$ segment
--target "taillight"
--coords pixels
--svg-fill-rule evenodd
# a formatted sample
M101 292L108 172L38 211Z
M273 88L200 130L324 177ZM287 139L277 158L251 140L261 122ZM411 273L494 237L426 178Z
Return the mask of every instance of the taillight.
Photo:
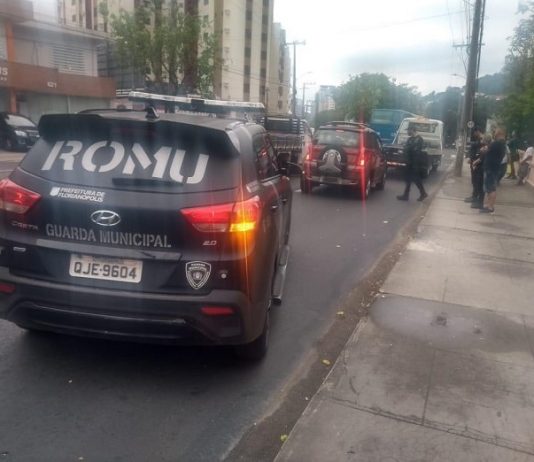
M24 214L41 198L40 194L34 192L20 186L8 179L4 179L0 181L0 210L20 214Z
M319 156L323 150L325 146L323 145L314 145L311 151L311 159L318 159Z
M256 196L246 201L201 207L182 209L181 212L196 229L202 232L244 232L253 231L256 227L260 220L261 215L260 198Z

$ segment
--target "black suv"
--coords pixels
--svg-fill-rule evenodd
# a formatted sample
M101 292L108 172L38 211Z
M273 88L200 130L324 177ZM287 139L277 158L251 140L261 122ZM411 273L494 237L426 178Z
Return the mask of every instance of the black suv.
M23 150L28 149L33 146L39 137L37 126L29 119L19 114L0 112L0 146L5 149L10 150Z
M322 184L356 188L361 198L367 198L371 188L381 190L385 188L387 166L385 157L382 151L382 143L377 133L364 124L345 122L332 122L319 128L314 134L311 151L306 155L301 176L301 191L306 194L311 192L313 187Z
M200 115L133 112L105 111L94 113L42 116L39 126L41 138L10 176L0 182L0 316L24 328L99 337L173 343L231 345L244 357L259 358L266 353L271 302L280 300L287 260L292 193L286 167L280 168L267 133L261 125Z

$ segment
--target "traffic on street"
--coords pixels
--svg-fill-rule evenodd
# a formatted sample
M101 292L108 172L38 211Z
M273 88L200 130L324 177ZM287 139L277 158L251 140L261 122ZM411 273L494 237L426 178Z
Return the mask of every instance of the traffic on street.
M532 308L534 265L534 85L533 68L534 2L439 0L392 2L245 0L0 0L0 462L220 462L534 461L534 315Z

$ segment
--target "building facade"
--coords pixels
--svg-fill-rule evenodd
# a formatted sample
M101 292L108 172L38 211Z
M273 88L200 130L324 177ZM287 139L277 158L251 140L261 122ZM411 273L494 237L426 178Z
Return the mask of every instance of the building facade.
M60 23L64 25L103 32L109 32L109 22L112 15L119 15L121 11L133 12L140 0L57 0L58 16Z
M271 50L271 36L274 0L199 0L199 14L204 15L219 39L219 46L217 59L218 63L215 74L214 85L214 93L218 98L226 100L236 100L267 103Z
M272 27L270 57L270 63L268 76L266 106L269 113L276 114L287 114L289 110L290 80L290 70L291 64L288 47L286 45L286 32L279 23L274 23Z
M316 95L316 111L317 113L336 109L334 94L336 87L327 85L321 85Z
M262 102L274 112L287 112L288 88L290 66L288 54L285 45L285 33L280 25L273 25L274 0L177 0L178 6L193 14L197 14L208 24L207 31L216 34L219 40L214 79L214 94L217 99ZM121 10L132 13L141 0L58 0L58 18L63 24L105 33L110 32L109 19L112 15L119 15ZM113 58L109 46L101 50L102 75L116 78L118 88L139 88L139 79L113 68ZM100 6L103 2L106 6L106 17Z
M32 2L25 0L0 0L0 110L22 113L37 121L42 114L54 112L76 112L83 109L108 106L115 94L114 80L98 77L97 55L96 50L103 37L92 32L62 26L57 23L35 20Z

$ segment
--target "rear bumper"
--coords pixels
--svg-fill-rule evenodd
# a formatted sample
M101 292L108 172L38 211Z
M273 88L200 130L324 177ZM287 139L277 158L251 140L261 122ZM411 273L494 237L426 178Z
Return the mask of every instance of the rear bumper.
M305 161L302 176L307 181L316 184L321 184L345 186L358 186L365 182L366 175L368 174L364 167L358 167L348 170L344 170L341 174L333 175L324 175L317 171L317 167L310 167L309 163Z
M0 271L0 280L17 286L13 294L0 294L0 318L6 319L23 327L76 335L122 340L193 345L235 345L250 342L261 334L265 317L265 307L253 305L244 293L231 290L215 290L206 295L197 296L174 295L132 292L73 286L13 276L4 266ZM222 316L206 316L200 310L205 305L231 307L235 314Z

